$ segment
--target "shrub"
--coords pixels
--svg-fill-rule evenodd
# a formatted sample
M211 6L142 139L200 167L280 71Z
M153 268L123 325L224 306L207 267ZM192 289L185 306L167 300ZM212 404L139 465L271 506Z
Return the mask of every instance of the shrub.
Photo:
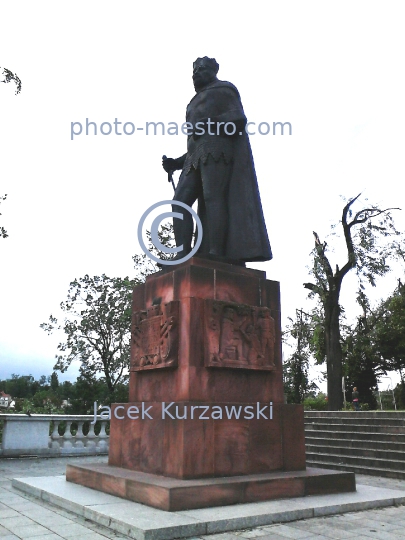
M306 410L328 410L328 402L327 397L324 393L320 393L315 397L309 397L305 398L303 402L304 408Z

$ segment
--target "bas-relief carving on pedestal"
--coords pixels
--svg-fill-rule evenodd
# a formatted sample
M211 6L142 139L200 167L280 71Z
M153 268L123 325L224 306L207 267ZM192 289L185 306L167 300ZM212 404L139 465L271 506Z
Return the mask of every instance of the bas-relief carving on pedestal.
M205 300L205 367L217 367L238 368L260 370L272 370L277 369L274 362L275 346L275 320L271 317L269 308L254 307L235 303L211 300Z
M178 335L179 301L173 301L163 305L153 305L145 311L138 311L133 314L132 327L132 341L133 347L130 371L138 371L170 367L177 367L178 363Z

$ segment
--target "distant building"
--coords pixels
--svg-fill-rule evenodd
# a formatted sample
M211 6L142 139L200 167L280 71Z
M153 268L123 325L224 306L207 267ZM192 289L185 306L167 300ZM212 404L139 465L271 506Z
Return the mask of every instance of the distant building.
M8 408L11 405L12 399L11 395L4 393L4 391L0 391L0 407L4 408Z

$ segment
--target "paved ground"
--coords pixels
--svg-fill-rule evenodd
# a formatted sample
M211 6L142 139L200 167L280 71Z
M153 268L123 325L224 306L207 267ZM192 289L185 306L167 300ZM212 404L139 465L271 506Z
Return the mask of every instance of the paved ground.
M127 538L61 509L39 501L11 487L11 479L18 477L47 476L64 474L67 462L72 460L76 463L88 461L106 462L107 457L93 457L86 458L20 459L0 459L0 540L30 539L35 540L80 540L89 540L122 539ZM383 540L405 540L405 505L397 507L392 507L321 518L316 518L281 524L201 537L210 540L237 540L260 537L260 540L281 540L289 539L306 540L339 539L366 540L372 538ZM357 482L378 487L397 489L405 491L405 481L358 475Z

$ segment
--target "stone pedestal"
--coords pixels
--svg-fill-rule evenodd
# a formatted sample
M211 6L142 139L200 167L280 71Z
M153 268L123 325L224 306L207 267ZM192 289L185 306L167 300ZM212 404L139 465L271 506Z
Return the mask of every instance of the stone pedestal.
M162 402L146 402L145 407L153 406L149 412L153 419L134 420L127 417L128 408L136 405L141 412L142 403L129 403L118 411L122 419L115 418L111 420L109 465L182 479L189 479L262 473L274 471L301 470L305 469L305 447L303 423L303 411L301 406L277 404L273 405L271 419L269 402L265 403L232 403L219 401L212 404L196 401L178 402L169 408L172 418L167 415L162 420ZM222 414L222 419L209 418L210 413L215 414ZM268 418L257 418L258 409ZM249 419L242 418L253 414L254 418ZM176 419L183 416L187 413L187 419ZM234 415L240 412L240 418L236 419ZM232 413L232 418L228 419L228 413ZM193 418L190 417L193 406ZM167 407L170 402L164 402Z
M135 287L133 301L130 388L130 403L113 405L110 432L109 468L105 469L68 466L66 479L167 510L202 507L254 500L260 500L325 492L327 484L333 483L337 491L355 490L354 475L328 471L306 472L303 406L284 404L281 354L280 299L278 282L266 280L264 272L201 258L193 258L185 263L169 267L147 278L146 283ZM204 495L198 503L198 491L204 487Z

